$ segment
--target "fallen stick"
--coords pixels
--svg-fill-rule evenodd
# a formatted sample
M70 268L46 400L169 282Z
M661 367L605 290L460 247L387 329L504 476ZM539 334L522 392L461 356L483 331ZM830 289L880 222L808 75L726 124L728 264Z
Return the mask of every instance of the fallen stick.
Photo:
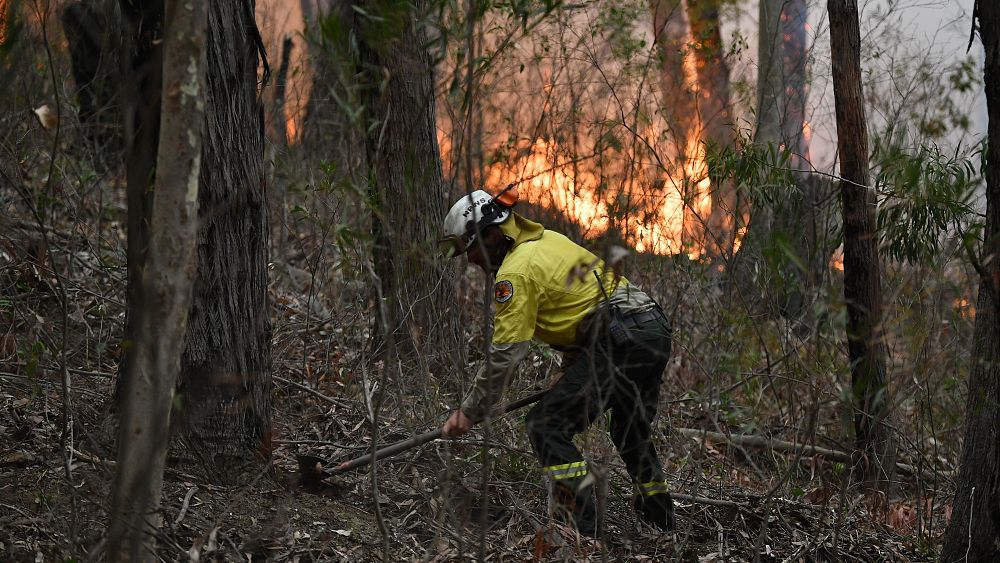
M378 449L374 452L339 464L330 468L325 468L322 460L313 456L298 456L300 476L303 483L314 483L327 477L369 465L375 461L392 457L426 443L442 437L442 428L432 430ZM546 389L505 405L501 410L502 415L537 402L547 393Z
M308 393L328 403L338 406L349 406L343 401L329 397L312 388L294 381L278 376L272 376L272 379L290 385Z
M793 453L801 452L811 455L820 456L837 461L852 463L852 457L851 453L805 444L767 438L759 435L727 435L722 433L688 428L676 428L672 430L683 436L695 438L705 437L717 442L726 443L739 446L758 448L769 448L777 451ZM917 476L929 481L935 480L936 476L951 477L955 472L946 470L934 472L925 469L920 471L914 466L906 463L896 462L897 468L910 475Z
M708 505L722 507L746 507L746 503L742 503L721 499L716 499L697 496L674 492L669 493L673 499L677 501Z

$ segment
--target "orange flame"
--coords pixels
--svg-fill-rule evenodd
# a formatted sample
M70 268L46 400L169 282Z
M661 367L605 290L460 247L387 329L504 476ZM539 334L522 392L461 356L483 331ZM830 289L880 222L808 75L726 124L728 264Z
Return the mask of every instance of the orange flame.
M968 300L964 298L958 298L954 300L953 305L961 317L966 318L975 318L976 312L976 307Z
M593 173L580 167L574 178L571 163L559 162L557 143L539 139L529 145L524 141L513 163L499 163L488 168L484 178L486 186L499 186L516 181L523 198L535 204L558 211L571 218L582 227L584 236L591 238L605 234L611 226L609 204L593 189L599 182ZM625 218L625 225L618 225L627 242L639 252L667 255L684 252L693 259L701 257L705 248L700 244L682 244L685 205L683 195L683 179L668 179L661 194L633 194L633 207ZM706 217L712 208L703 145L696 157L688 160L686 174L689 182L693 182L697 195L690 208L701 217ZM446 138L440 138L442 154L447 154L451 147Z
M0 46L4 45L7 41L9 1L7 0L0 0Z
M619 178L628 178L615 192L606 188L608 175L585 162L569 163L557 141L543 138L523 140L509 156L510 160L488 166L482 173L485 186L501 186L515 181L527 201L562 213L582 226L584 237L593 238L615 229L636 251L663 255L684 253L695 260L706 254L707 222L712 211L711 183L708 173L700 119L695 117L692 131L685 131L683 146L664 149L683 163L679 170L668 173L649 162L642 163L635 149L617 164ZM283 118L287 143L291 145L299 142L312 76L301 40L297 42L288 76ZM300 38L304 28L300 3L286 0L260 0L257 4L258 23L272 52L278 52L278 39L289 32ZM685 86L697 96L708 96L710 92L699 89L695 57L689 51L682 62ZM654 147L668 126L661 120L647 126L649 130L641 133L645 145ZM452 146L442 127L438 135L443 164L447 167ZM545 79L539 90L547 97L554 95L559 83L550 77ZM735 244L737 250L746 229L744 225L737 233ZM9 0L0 0L1 11Z
M297 121L298 115L302 113L298 108L290 108L286 107L284 110L286 122L285 124L286 142L290 145L294 145L298 140L298 130Z
M829 267L840 272L844 272L844 258L843 247L837 247L831 256L829 263Z
M313 73L306 55L308 47L305 39L306 31L302 3L285 0L257 0L256 5L256 20L268 54L274 53L272 71L276 72L282 55L282 43L285 36L292 36L294 41L290 55L290 65L285 80L285 86L283 114L274 116L274 120L284 119L286 140L289 145L295 144L299 141L308 98L312 87ZM274 96L275 88L267 88L267 95Z
M608 227L608 215L606 206L587 185L594 179L588 171L580 174L586 180L574 179L568 164L557 162L557 144L539 139L518 153L523 155L512 166L494 165L486 171L486 185L501 185L519 181L518 188L527 200L545 207L558 210L571 217L587 229L584 235L597 236L606 232Z

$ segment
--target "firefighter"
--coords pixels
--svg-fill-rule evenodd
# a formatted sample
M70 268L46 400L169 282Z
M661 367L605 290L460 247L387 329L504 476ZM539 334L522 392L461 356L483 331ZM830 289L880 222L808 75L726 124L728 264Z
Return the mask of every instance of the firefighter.
M571 440L610 409L610 435L635 485L634 507L640 519L666 532L674 529L673 505L667 482L651 440L651 425L656 414L661 377L671 351L670 322L658 304L628 280L606 269L604 263L592 253L561 235L512 211L517 195L510 185L496 197L478 189L455 203L444 220L445 241L451 254L465 253L469 261L494 276L495 314L489 361L478 373L469 392L441 429L446 437L457 439L483 418L498 402L519 362L527 355L530 341L536 338L563 352L563 375L526 417L526 428L533 448L551 482L556 509L584 535L596 535L596 515L589 467Z

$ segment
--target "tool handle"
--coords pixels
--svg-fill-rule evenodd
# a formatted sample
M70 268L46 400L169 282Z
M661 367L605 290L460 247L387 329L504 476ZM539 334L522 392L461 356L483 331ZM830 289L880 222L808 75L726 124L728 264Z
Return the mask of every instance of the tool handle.
M335 475L370 464L377 460L394 456L426 443L442 437L442 428L426 432L381 448L372 453L347 461L328 470L328 475ZM502 408L502 413L505 414L537 402L546 394L548 390L543 390L507 404Z

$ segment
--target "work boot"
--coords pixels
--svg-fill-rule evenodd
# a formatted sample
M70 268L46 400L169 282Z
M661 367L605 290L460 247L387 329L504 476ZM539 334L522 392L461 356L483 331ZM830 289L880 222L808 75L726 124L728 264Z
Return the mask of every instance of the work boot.
M553 485L554 512L557 517L567 523L572 521L581 535L596 537L596 511L593 496L593 485L577 488L572 479L568 479L566 483L560 482Z
M669 532L674 530L676 526L672 499L669 493L665 492L647 496L636 495L633 500L633 506L638 517L647 523L665 532Z

